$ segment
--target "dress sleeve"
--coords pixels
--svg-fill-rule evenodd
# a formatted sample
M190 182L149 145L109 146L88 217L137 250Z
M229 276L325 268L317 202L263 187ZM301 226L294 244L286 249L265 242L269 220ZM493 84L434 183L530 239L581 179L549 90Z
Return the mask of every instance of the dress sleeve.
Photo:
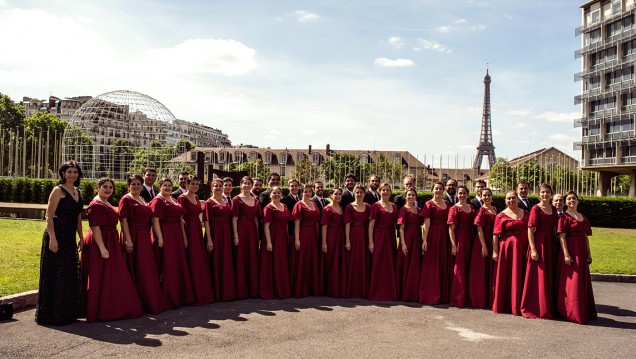
M353 206L351 205L347 205L344 210L343 217L343 222L344 224L351 223L352 221L352 214L354 213L350 212L353 210Z
M182 194L177 198L176 202L181 206L183 215L187 215L188 213L188 207L186 201L188 201L188 199Z
M583 216L584 220L584 223L586 227L585 231L587 236L592 236L592 231L591 226L587 218L584 214Z
M538 227L540 224L540 215L539 211L541 211L541 209L536 205L531 208L528 221L528 226L531 227Z
M272 223L274 220L273 215L274 215L273 211L276 209L272 208L269 204L265 206L263 212L264 213L263 218L263 223Z
M300 201L294 205L292 214L293 220L301 220L303 219L301 203Z
M120 218L124 218L128 219L131 218L132 212L132 204L129 200L130 196L122 196L119 202L118 207L118 213Z
M239 202L241 201L238 196L236 196L232 199L231 204L232 212L232 216L238 218L240 214L240 208L241 206Z
M263 209L260 204L261 203L256 200L255 199L254 206L256 206L256 212L255 217L259 219L262 218L263 218L264 214L263 213Z
M447 222L447 224L452 225L457 225L458 223L458 207L454 205L450 207Z
M322 209L322 213L320 221L321 226L322 225L329 225L331 218L333 209L327 206Z
M207 199L203 204L202 213L202 219L204 222L209 220L210 210L211 210L210 207L209 209L211 200Z
M504 229L505 223L505 221L501 214L498 214L495 219L494 225L493 234L502 234Z
M422 207L419 214L420 214L421 217L426 218L430 218L431 214L430 213L430 203L428 200Z
M567 234L569 229L568 216L567 214L563 213L559 218L557 228L557 233L565 233Z
M403 207L399 209L398 214L397 224L400 225L407 224L407 214L406 209L407 208Z
M476 226L480 226L483 227L485 224L484 216L483 212L486 211L481 209L484 207L480 207L479 211L478 209L477 212L477 213L474 219L474 223L472 223Z
M378 205L374 204L372 204L370 209L369 218L370 220L374 220L378 218L377 217Z
M165 204L163 199L161 198L156 198L151 201L150 206L152 210L154 218L155 217L161 219L165 217L166 208L166 204Z
M94 201L92 201L89 205L87 209L87 214L89 225L89 227L96 227L101 226L107 224L108 220L108 215L104 206Z

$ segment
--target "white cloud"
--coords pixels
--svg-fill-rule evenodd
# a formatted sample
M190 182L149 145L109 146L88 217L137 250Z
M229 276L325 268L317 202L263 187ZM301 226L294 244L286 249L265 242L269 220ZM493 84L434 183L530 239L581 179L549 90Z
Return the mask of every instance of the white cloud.
M545 112L534 117L534 118L540 120L544 120L548 122L570 122L572 123L574 119L581 116L579 112L560 113L552 112Z
M482 24L478 24L469 27L468 30L473 31L481 31L486 29L486 26Z
M289 14L293 17L299 22L304 23L313 21L317 20L321 17L320 16L314 13L304 10L297 10Z
M504 114L507 115L512 116L525 117L529 115L530 114L530 110L524 109L520 109L522 110L510 110L505 112Z
M468 31L480 31L486 29L485 25L480 24L469 26L467 26L468 22L465 18L460 18L453 21L453 24L444 25L436 27L434 30L441 33L448 33L452 31L459 31L463 30Z
M580 136L568 135L561 133L557 133L559 134L553 134L548 136L549 139L554 141L565 142L573 142L579 140Z
M412 60L408 59L399 58L394 60L384 57L380 57L382 58L377 58L373 61L376 66L385 67L409 67L414 65L414 62Z
M405 43L403 39L400 37L391 37L387 42L387 44L393 47L397 48L401 48L403 47Z
M453 26L449 25L443 25L445 26L440 26L436 28L435 27L435 31L442 33L446 33L450 32L453 28Z
M503 14L503 17L508 20L512 20L512 16L508 14Z
M453 22L456 24L463 24L467 22L467 20L462 18L458 19Z
M433 40L431 40L420 38L419 40L418 38L418 43L422 49L428 50L432 50L441 52L450 53L452 52L452 50L447 48L443 45Z
M202 74L220 74L229 76L245 74L256 67L255 50L250 48L238 41L234 40L212 39L190 39L171 48L155 49L148 50L141 66L146 67L153 67L157 70L164 69L170 69L177 73Z

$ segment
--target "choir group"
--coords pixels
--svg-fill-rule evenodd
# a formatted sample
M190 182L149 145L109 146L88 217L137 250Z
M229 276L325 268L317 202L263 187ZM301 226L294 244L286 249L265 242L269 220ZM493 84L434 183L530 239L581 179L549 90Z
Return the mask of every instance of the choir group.
M492 192L482 180L475 183L476 197L469 199L469 189L453 180L433 184L433 199L419 204L412 177L404 178L405 191L391 202L392 187L372 175L367 188L357 183L354 175L346 175L343 188L333 188L329 201L323 198L324 186L320 181L302 186L297 180L288 181L289 194L282 196L279 174L270 174L267 189L262 191L262 180L242 177L239 194L231 198L232 178L216 178L210 183L212 196L202 204L197 196L201 180L184 172L179 174L179 189L173 192L173 183L168 177L159 180L155 189L156 171L148 167L143 176L131 175L127 182L129 192L120 199L117 211L109 202L115 183L106 177L97 181L96 195L87 208L90 231L80 241L81 257L76 254L75 234L82 235L81 196L77 188L82 170L71 160L60 168L60 184L52 191L47 212L47 226L43 240L39 300L35 318L39 324L65 324L85 315L87 322L126 319L188 305L201 305L247 298L280 299L309 296L364 298L373 301L409 301L429 305L448 304L455 307L489 308L496 313L510 313L530 318L561 318L581 324L597 317L588 265L592 262L587 235L592 235L588 220L577 211L578 197L574 192L554 195L549 184L540 186L539 203L533 205L527 197L529 183L522 181L505 196L506 208L500 212L492 204Z

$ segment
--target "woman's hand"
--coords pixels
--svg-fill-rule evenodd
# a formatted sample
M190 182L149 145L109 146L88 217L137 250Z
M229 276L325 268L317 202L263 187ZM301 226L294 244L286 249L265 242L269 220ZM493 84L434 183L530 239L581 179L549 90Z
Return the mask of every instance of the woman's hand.
M370 241L369 243L369 247L368 248L370 253L373 254L374 249L374 245L373 242Z
M108 250L104 247L100 247L100 252L103 259L107 259L109 258L109 254Z
M328 243L324 242L322 244L322 251L323 253L327 253L327 244Z
M452 256L456 256L457 252L457 246L454 244L452 244L451 247L451 252Z
M186 237L184 237L184 247L187 248L188 248L188 241Z
M402 251L406 257L408 254L408 248L406 244L407 243L403 243L401 247L402 247Z
M213 250L213 243L211 239L207 240L207 249L208 253L211 253Z
M273 248L271 241L268 241L266 245L266 249L268 252L272 252Z
M347 240L345 244L345 248L348 252L349 251L351 250L351 244L349 240Z
M125 240L125 248L127 253L132 253L133 251L133 244L131 240Z
M530 255L532 260L534 261L538 261L539 259L538 253L536 249L531 249L531 251Z
M58 249L58 243L56 239L54 238L50 238L49 243L49 250L54 253L57 253Z
M591 254L588 254L588 259L587 257L588 265L591 264L592 264L592 258Z
M422 255L424 255L426 253L427 249L427 240L423 240L422 245Z
M158 246L159 248L163 248L163 238L159 238L158 241Z
M301 244L300 240L296 239L295 242L295 246L296 250L300 250Z
M484 246L482 246L481 250L481 254L483 258L486 258L488 255L488 249Z
M498 260L498 253L495 251L493 251L493 253L492 257L493 261L497 262Z
M572 259L570 255L569 254L565 254L564 257L564 261L565 265L570 266L572 263Z
M237 246L239 245L239 239L237 235L234 239L234 245Z

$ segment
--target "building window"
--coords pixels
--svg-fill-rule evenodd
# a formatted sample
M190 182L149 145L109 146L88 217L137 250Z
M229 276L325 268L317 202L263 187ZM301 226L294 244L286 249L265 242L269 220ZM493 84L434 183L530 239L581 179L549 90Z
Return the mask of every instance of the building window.
M239 151L236 151L234 154L234 161L238 163L242 163L243 161L243 153Z
M360 162L363 163L369 163L369 155L367 154L362 154L360 158Z
M254 151L250 152L249 156L249 160L252 161L252 162L257 160L258 158L258 153Z
M218 158L218 162L220 163L224 163L226 159L225 157L226 153L223 151L219 153Z
M621 8L621 1L619 0L618 1L614 1L612 4L612 14L615 15L620 13L622 9Z
M265 159L264 164L268 164L267 165L271 164L272 160L272 153L270 152L266 152L265 155Z
M622 20L618 20L620 21L617 21L607 25L606 28L607 38L610 38L620 33L622 29Z
M595 23L599 22L600 18L600 9L598 9L593 11L592 10L591 17L591 24L595 24Z
M197 158L197 152L193 151L191 151L190 154L190 161L192 162L196 162Z
M302 152L298 152L296 156L296 161L297 163L302 161L305 157L303 153Z
M320 164L321 156L319 153L313 153L312 157L312 161L314 165L318 165Z
M285 152L281 152L279 156L279 163L283 165L285 165L287 161L288 154ZM281 176L284 176L282 173Z
M281 177L287 176L286 175L286 168L283 164L281 167L280 165L279 173Z
M212 152L208 151L205 154L205 162L208 163L212 163Z
M623 19L623 31L627 31L632 29L634 25L634 16L633 14Z
M401 155L397 154L394 157L394 162L401 162L402 160L402 159Z

